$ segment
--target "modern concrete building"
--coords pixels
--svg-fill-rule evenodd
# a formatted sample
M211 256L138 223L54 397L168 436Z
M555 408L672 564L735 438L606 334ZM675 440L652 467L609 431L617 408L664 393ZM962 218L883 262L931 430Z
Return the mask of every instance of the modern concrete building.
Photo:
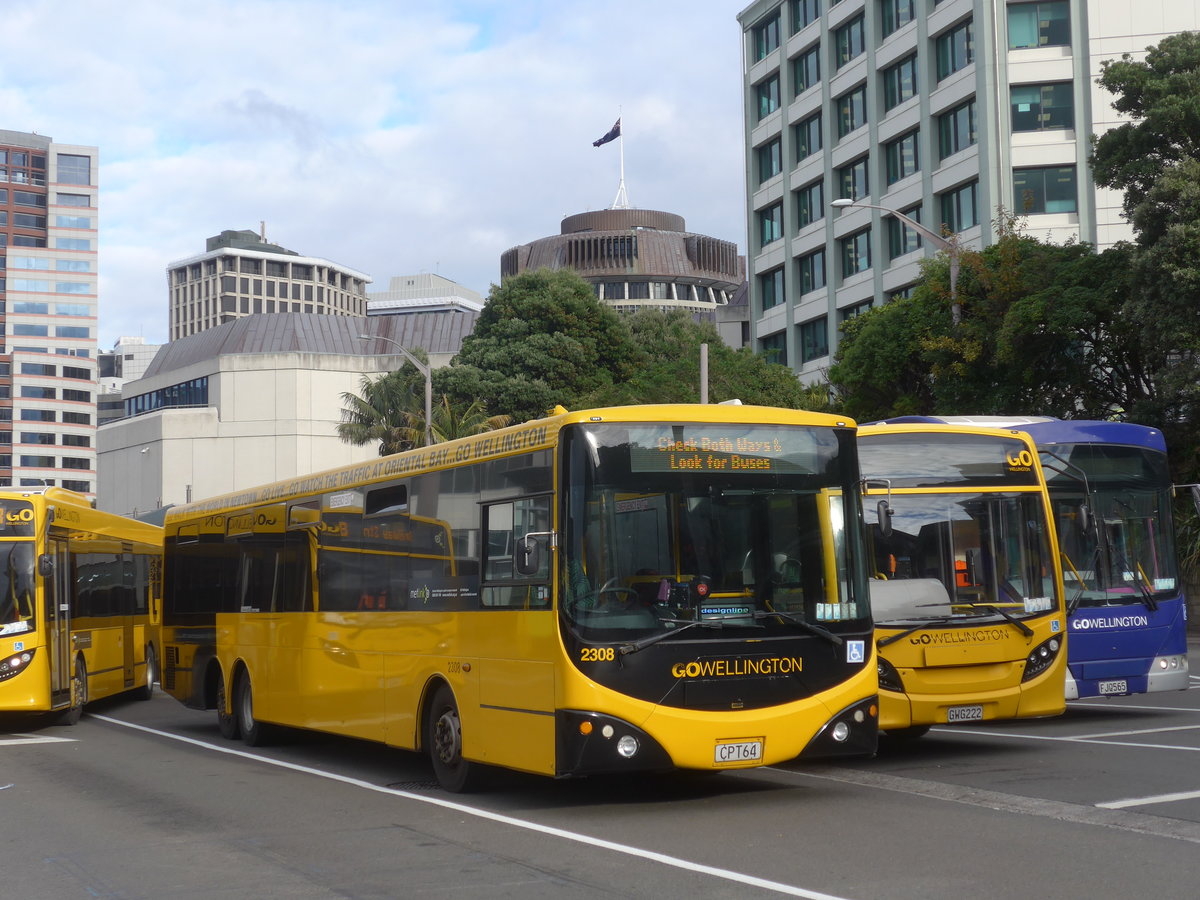
M775 351L807 380L816 380L827 367L844 320L913 288L921 259L936 252L933 242L882 209L900 211L938 236L948 229L963 246L978 248L993 242L998 207L1026 216L1028 233L1061 242L1074 237L1102 248L1132 234L1121 216L1121 195L1095 188L1087 163L1091 136L1118 124L1111 96L1094 84L1102 61L1130 53L1137 58L1167 35L1200 27L1200 4L1172 0L757 0L737 16L743 30L749 279L755 347ZM834 210L831 201L853 199L859 207Z
M307 257L267 241L264 234L251 231L226 231L207 240L204 254L171 263L168 267L169 303L169 336L172 341L245 316L268 313L310 313L349 316L366 315L366 285L371 282L369 276L321 258Z
M124 406L121 387L127 382L141 378L162 345L147 344L143 338L123 336L118 339L111 351L98 351L97 358L99 382L98 403L98 425L124 416Z
M0 130L0 487L37 487L60 485L92 496L96 487L96 432L98 280L97 260L99 157L97 148L57 143L51 138L39 134Z
M480 294L453 281L432 273L423 273L418 275L402 276L391 276L387 290L367 293L367 315L386 315L464 311L477 313L483 309L484 299Z
M718 321L718 311L727 306L744 281L744 261L733 242L687 231L682 216L666 212L627 208L615 208L567 216L561 221L561 233L509 249L501 256L501 278L543 267L554 269L571 268L594 286L597 297L623 313L647 307L665 309L683 308L712 321ZM743 346L741 324L725 313L721 336L734 347Z
M427 349L432 367L447 363L461 345L469 313L411 316L358 317L291 313L243 317L162 346L141 379L123 385L125 417L99 428L100 481L97 502L99 508L131 515L377 456L378 446L357 447L341 442L336 431L344 405L342 393L360 393L363 376L377 377L404 365L395 345Z

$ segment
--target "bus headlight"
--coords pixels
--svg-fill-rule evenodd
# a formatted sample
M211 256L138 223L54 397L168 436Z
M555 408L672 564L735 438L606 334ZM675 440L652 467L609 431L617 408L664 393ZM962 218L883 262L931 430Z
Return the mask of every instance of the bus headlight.
M639 743L637 739L630 735L625 735L618 740L616 747L618 754L624 758L629 759L633 758L637 753L639 749Z
M850 735L850 729L846 722L842 721L838 721L831 731L831 736L833 740L839 743L844 743Z
M13 677L27 668L33 657L34 651L25 651L25 652L13 654L0 660L0 680L2 680Z
M1028 681L1050 668L1060 652L1062 645L1060 638L1052 637L1033 649L1027 656L1022 681Z

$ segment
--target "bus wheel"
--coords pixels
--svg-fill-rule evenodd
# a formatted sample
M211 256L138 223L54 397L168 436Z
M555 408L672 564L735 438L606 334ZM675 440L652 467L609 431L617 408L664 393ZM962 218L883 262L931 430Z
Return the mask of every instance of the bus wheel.
M81 656L76 662L71 684L72 694L72 702L70 707L59 715L58 724L73 726L80 721L82 715L83 707L87 702L88 685L86 666Z
M227 712L227 694L225 680L222 672L218 666L216 676L216 702L218 726L221 737L230 740L237 740L240 736L237 717L233 712Z
M145 654L145 664L146 668L144 684L135 690L134 695L136 699L145 701L152 699L155 682L158 676L155 651L152 646L147 646Z
M245 672L241 672L236 680L234 709L233 713L243 741L249 747L261 746L269 742L272 730L270 726L255 719L253 713L253 702L250 676Z
M480 764L467 761L462 757L462 733L461 722L453 694L448 686L442 685L434 691L427 720L428 726L426 745L429 751L435 775L442 787L448 791L457 793L475 790L481 787L483 768Z

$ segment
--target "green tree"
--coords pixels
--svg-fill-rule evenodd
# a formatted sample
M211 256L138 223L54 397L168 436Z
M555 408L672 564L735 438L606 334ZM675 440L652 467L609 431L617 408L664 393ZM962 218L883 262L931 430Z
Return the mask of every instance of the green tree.
M592 286L573 271L540 269L510 277L493 286L475 327L451 365L435 372L435 384L457 404L481 400L489 414L508 414L515 423L542 416L556 404L577 405L579 399L632 376L641 357L619 315L596 299Z
M802 409L817 395L809 394L788 367L770 362L767 358L746 348L735 350L724 342L711 322L697 322L687 310L662 311L645 309L628 316L625 320L641 361L628 380L604 386L580 399L587 406L620 405L639 403L694 403L700 400L700 346L708 344L709 401L714 403L734 399L750 404Z
M343 403L342 420L336 427L339 438L346 443L358 446L379 442L379 454L383 456L409 449L424 443L424 377L408 362L401 368L378 377L365 375L361 378L359 395L347 391L341 395Z
M1149 48L1144 61L1136 61L1127 53L1118 61L1109 60L1102 63L1098 85L1116 96L1111 105L1130 119L1094 140L1092 163L1093 176L1098 184L1125 191L1125 210L1130 214L1144 201L1159 178L1185 160L1200 158L1200 32L1184 32L1163 39L1157 46Z
M465 406L455 406L444 393L432 409L432 431L436 443L467 437L504 427L511 423L511 417L505 415L489 416L481 401L476 400Z

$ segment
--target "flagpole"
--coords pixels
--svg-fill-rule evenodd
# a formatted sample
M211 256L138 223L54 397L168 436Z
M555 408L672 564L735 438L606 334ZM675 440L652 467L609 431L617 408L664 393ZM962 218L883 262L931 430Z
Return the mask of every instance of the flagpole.
M629 204L625 186L624 175L624 161L623 140L625 128L623 120L623 115L619 107L619 116L618 120L621 124L620 132L617 139L619 143L620 167L620 175L619 184L616 196L612 205L611 209L629 209Z

